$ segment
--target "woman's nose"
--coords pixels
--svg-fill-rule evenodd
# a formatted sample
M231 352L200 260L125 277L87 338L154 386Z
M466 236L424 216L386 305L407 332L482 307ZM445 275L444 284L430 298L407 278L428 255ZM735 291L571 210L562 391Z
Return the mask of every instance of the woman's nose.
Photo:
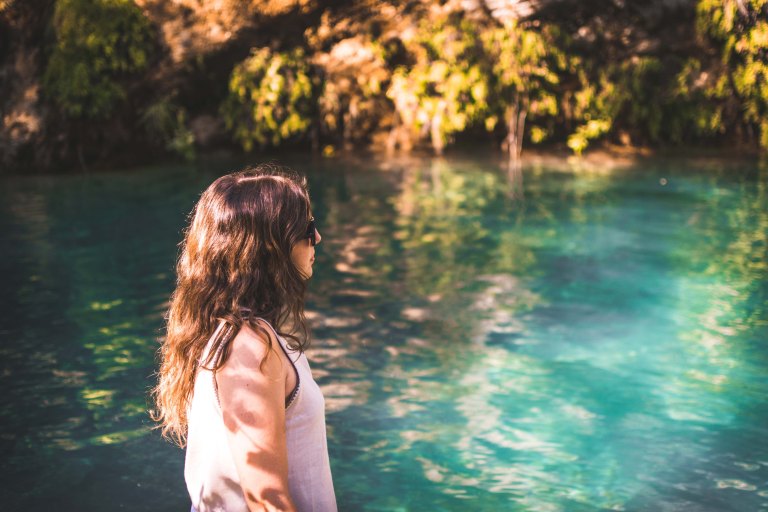
M316 245L321 243L322 239L322 237L319 230L316 229Z

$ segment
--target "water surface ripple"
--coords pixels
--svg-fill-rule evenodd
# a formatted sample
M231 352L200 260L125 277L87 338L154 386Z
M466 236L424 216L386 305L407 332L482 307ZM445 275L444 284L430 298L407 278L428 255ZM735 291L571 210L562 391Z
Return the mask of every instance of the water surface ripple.
M521 183L504 166L484 159L292 162L308 174L322 239L307 307L315 338L308 354L326 397L330 450L341 511L473 510L550 511L636 510L749 511L768 509L768 173L748 164L657 162L619 170L566 164L525 166ZM1 500L5 510L154 511L184 510L188 505L183 480L183 453L160 439L147 416L146 392L153 382L163 314L174 281L173 264L185 217L206 184L233 166L212 163L209 169L157 168L90 176L4 178L0 183L0 383Z

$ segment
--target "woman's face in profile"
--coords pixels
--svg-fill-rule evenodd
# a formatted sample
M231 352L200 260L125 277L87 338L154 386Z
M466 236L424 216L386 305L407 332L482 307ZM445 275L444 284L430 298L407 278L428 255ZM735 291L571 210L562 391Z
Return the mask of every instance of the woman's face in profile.
M308 236L301 240L292 247L291 254L291 259L293 263L306 280L313 276L313 264L315 260L315 249L311 237ZM315 245L319 244L322 239L319 230L314 229L315 237Z

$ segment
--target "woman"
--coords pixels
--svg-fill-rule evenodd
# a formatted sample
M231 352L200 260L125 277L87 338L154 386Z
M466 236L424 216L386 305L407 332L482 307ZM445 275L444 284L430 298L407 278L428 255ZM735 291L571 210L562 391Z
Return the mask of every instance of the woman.
M312 276L315 247L322 239L314 224L305 180L290 170L267 164L217 178L202 195L193 212L182 246L177 268L177 288L173 294L167 320L167 336L161 349L162 361L156 393L157 413L164 435L173 437L182 447L186 443L185 478L195 511L337 511L327 449L323 397L311 374L304 350L309 339L303 310L306 281Z

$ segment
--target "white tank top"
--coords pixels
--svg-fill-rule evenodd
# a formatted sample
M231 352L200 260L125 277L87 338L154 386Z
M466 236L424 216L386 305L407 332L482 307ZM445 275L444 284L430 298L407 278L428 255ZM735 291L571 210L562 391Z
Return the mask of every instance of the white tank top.
M291 351L283 338L279 336L268 322L263 321L268 325L294 365L297 372L297 389L286 409L286 424L289 492L299 512L336 512L337 508L330 467L327 445L323 394L312 376L306 354ZM188 433L184 475L193 506L198 512L247 512L248 508L240 484L240 479L230 452L212 372L199 366L195 381L194 392L188 413ZM203 361L210 347L211 340L203 353Z

